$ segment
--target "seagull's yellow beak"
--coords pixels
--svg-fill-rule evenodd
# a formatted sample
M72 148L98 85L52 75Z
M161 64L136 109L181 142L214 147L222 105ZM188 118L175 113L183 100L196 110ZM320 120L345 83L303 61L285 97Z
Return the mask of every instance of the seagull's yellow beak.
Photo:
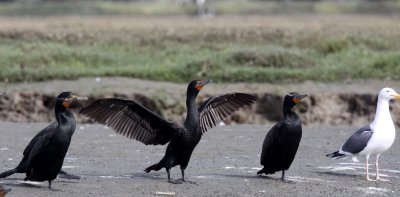
M400 95L398 94L394 94L396 95L393 95L396 100L400 100Z

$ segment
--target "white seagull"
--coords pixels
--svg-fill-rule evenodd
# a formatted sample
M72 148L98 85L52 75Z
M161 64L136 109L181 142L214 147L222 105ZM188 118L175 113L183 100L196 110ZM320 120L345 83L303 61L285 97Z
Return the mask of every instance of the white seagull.
M366 157L366 177L368 181L375 181L379 180L384 181L389 181L379 177L378 168L378 162L380 155L391 147L394 141L395 137L395 128L389 109L389 101L393 99L400 100L400 95L396 93L393 89L389 88L383 88L379 93L375 117L372 123L363 127L359 129L351 136L345 142L341 147L340 150L326 155L328 157L338 159L350 156L365 155ZM376 155L376 179L370 179L368 172L368 160L371 155Z

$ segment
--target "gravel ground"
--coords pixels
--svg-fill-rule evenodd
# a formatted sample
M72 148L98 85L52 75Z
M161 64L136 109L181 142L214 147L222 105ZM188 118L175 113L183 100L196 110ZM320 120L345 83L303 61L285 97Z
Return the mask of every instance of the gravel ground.
M72 143L64 163L64 169L71 173L82 176L81 180L74 181L58 178L52 183L55 191L47 190L47 182L43 182L37 185L23 183L24 174L20 174L1 179L0 183L12 188L8 196L125 196L156 196L158 192L168 192L177 196L378 196L400 196L400 168L399 153L400 143L396 141L391 149L382 156L380 162L381 171L391 182L369 182L365 180L363 160L360 156L360 163L353 163L351 159L337 160L329 160L323 155L337 149L346 138L354 131L355 127L345 126L330 126L322 125L304 126L303 138L295 160L286 174L291 183L284 183L279 181L280 173L265 177L256 176L256 172L260 169L259 160L262 142L267 130L273 125L247 125L219 127L205 134L193 154L186 172L187 179L196 182L196 184L189 183L178 185L168 183L165 169L158 172L145 173L143 169L159 161L164 153L166 147L158 146L145 146L139 142L130 140L116 134L100 125L77 125L77 129L74 135ZM20 162L22 152L29 141L38 131L47 125L43 123L14 123L2 122L0 130L0 170L4 171L14 167ZM179 167L171 169L171 177L176 178L181 178Z

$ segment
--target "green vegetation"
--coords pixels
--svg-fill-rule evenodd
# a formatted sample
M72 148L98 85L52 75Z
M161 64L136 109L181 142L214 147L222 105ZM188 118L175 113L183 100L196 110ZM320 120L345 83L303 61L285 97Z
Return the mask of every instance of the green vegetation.
M44 16L77 15L165 15L190 14L195 14L196 10L196 6L192 4L177 4L175 0L167 0L131 1L83 0L73 1L35 1L22 3L18 2L0 3L0 15L9 16ZM304 13L308 14L313 13L327 13L331 14L346 13L381 13L383 14L400 12L400 1L369 1L363 0L341 1L281 1L267 1L237 0L213 0L208 2L204 5L213 9L217 15L250 14L283 14Z
M67 79L90 76L124 76L155 80L163 80L179 82L186 82L194 78L209 78L217 81L278 82L299 82L307 80L326 81L334 81L370 78L400 79L400 34L399 17L391 16L323 15L274 16L227 16L204 19L180 16L157 17L129 16L34 17L30 18L8 17L0 17L0 80L12 82L46 80L58 78Z

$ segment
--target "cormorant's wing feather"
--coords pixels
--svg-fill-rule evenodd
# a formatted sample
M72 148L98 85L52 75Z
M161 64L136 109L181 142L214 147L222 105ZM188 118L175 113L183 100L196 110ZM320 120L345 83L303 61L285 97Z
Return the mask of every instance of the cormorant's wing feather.
M48 135L52 135L54 129L57 128L58 124L57 122L54 122L48 126L35 135L31 140L25 149L23 153L24 157L25 156L29 155L32 149L35 144L40 138L41 136ZM49 134L50 133L52 134Z
M368 125L363 127L358 130L342 145L341 150L341 151L353 154L356 154L362 151L367 145L373 133L373 132L370 126Z
M256 101L258 97L253 95L242 93L230 93L232 94L227 94L215 97L211 97L202 103L198 110L200 114L200 125L202 133L204 133L209 130L213 128L227 117L233 113L246 105L250 105Z
M262 148L262 153L260 158L261 164L262 165L266 165L268 158L272 157L271 156L273 150L274 152L274 147L278 142L280 131L284 125L284 121L280 121L271 128L267 134L264 140Z
M44 148L48 145L51 140L51 139L55 133L54 130L57 127L58 123L56 122L51 124L40 132L33 138L24 151L24 157L28 157L27 163L26 166L26 171L29 172L32 165L38 154L42 153Z
M85 107L80 110L80 113L90 118L95 121L112 128L115 132L131 139L135 139L147 145L150 144L154 145L165 144L171 140L174 136L180 132L180 127L150 111L141 105L131 100L126 100L110 98L103 99L100 99Z

